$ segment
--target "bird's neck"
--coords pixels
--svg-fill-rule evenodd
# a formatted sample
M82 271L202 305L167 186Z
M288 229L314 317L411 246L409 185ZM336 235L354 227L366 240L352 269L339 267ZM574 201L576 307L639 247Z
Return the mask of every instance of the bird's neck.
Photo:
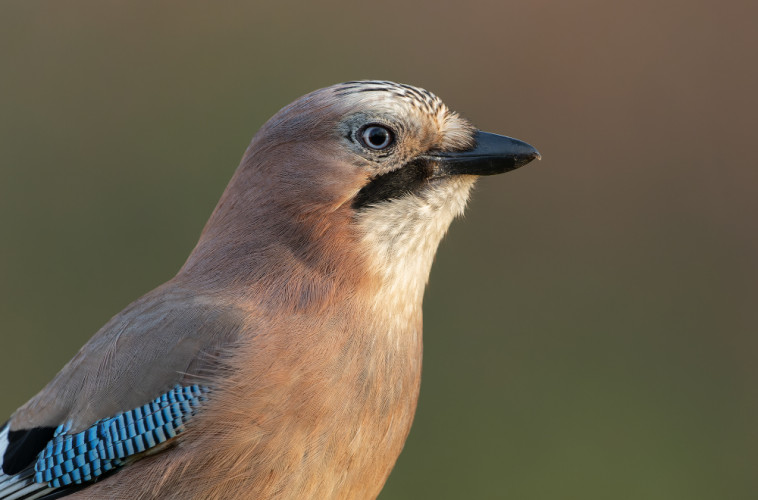
M347 206L337 210L317 210L296 214L291 213L293 208L264 200L244 206L237 205L229 200L246 194L234 193L234 186L230 185L206 226L197 245L175 279L196 288L226 291L256 301L265 301L274 309L296 313L344 299L365 283L372 281L372 277L362 271L367 269L365 256L356 250L357 236L351 225L352 215Z
M463 213L474 178L462 178L457 180L439 184L426 197L410 196L386 202L382 205L365 209L356 216L362 235L361 245L367 256L369 264L381 278L382 284L377 300L378 306L394 311L401 317L408 317L403 312L410 308L420 307L436 251L454 218Z
M189 469L213 477L250 478L248 491L259 499L276 495L294 498L374 498L382 487L403 446L413 419L420 385L422 337L421 302L436 249L454 216L462 211L472 182L457 185L440 185L441 204L414 198L357 213L347 211L312 220L292 233L286 228L270 232L265 220L246 226L255 231L252 246L244 246L234 237L210 227L185 267L186 276L211 276L218 266L200 267L216 258L233 259L233 267L254 297L263 295L288 307L270 307L253 303L246 332L269 332L268 336L254 334L243 341L231 362L230 375L221 382L226 389L207 413L209 426L223 418L226 411L260 417L236 433L238 438L223 451L235 470L220 467L212 453L206 453L210 463ZM196 444L206 451L216 445L215 439L201 437ZM320 232L321 247L311 247L310 231ZM266 271L266 280L254 274L262 270ZM211 428L198 436L214 436ZM251 389L251 380L271 383L258 383ZM270 460L266 464L258 462L263 456ZM319 303L321 310L308 309ZM288 239L298 233L302 239ZM267 419L278 422L274 428Z

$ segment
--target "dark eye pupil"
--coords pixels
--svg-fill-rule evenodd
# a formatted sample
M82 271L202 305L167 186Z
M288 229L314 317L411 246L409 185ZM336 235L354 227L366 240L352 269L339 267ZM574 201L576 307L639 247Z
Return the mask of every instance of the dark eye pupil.
M371 144L376 146L380 146L385 143L387 139L387 135L388 135L386 131L377 127L373 127L369 129L368 139Z
M362 138L367 146L373 149L383 149L390 145L392 138L390 131L384 127L378 126L369 126L362 132Z

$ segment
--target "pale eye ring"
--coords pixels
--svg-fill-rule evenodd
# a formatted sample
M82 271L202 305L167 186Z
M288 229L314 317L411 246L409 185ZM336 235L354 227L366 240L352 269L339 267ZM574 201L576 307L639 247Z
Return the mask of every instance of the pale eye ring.
M394 134L390 129L384 126L375 124L371 124L364 127L359 133L359 137L363 145L374 150L382 150L388 148L394 141Z

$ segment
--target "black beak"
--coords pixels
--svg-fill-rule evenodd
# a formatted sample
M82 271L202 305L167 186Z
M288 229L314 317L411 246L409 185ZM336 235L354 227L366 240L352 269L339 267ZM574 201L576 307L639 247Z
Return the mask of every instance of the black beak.
M466 151L438 153L432 153L420 157L433 165L433 178L455 175L492 175L512 171L536 159L541 159L541 155L533 146L513 138L485 132L477 131L475 135L476 143L474 148Z

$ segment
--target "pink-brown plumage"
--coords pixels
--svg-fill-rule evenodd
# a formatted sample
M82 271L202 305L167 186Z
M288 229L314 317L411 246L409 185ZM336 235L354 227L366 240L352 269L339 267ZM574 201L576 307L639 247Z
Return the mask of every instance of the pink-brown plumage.
M72 422L72 432L83 430L99 419L143 403L173 384L201 383L213 388L208 401L169 447L136 460L115 474L72 494L70 498L137 498L366 499L376 498L400 453L411 426L420 387L422 347L421 302L435 250L453 218L463 211L474 174L427 180L393 198L356 209L355 198L368 182L399 170L428 152L451 152L472 149L476 130L428 92L387 82L354 82L316 91L281 110L255 136L189 258L176 277L130 306L105 325L47 387L13 415L10 430ZM392 126L397 136L391 156L379 157L356 142L353 128L367 122Z

